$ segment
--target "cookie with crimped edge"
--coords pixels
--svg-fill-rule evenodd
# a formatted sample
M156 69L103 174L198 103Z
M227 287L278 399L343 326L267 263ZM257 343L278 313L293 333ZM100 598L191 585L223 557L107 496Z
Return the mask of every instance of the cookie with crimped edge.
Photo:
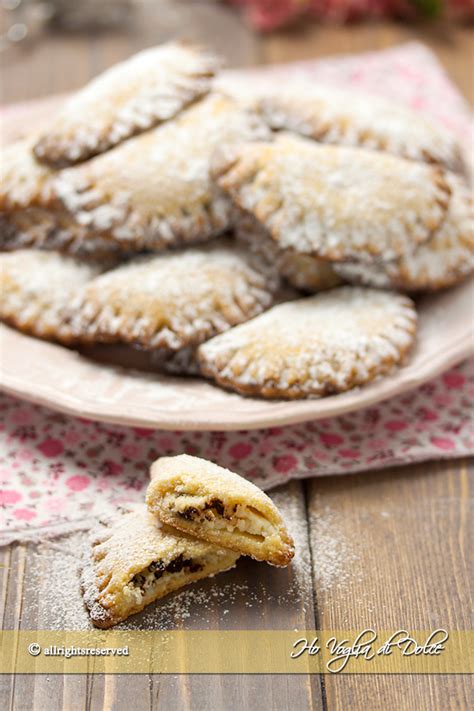
M285 280L296 289L310 293L314 293L338 286L343 283L342 277L335 271L333 263L308 254L299 254L289 249L281 249L271 237L266 229L249 213L243 213L239 216L234 229L237 240L245 245L255 253L262 255L268 263L273 264Z
M249 212L264 225L281 248L312 254L331 261L354 259L364 261L397 258L429 239L445 217L451 191L440 168L378 152L342 146L323 145L291 134L282 134L273 142L259 142L227 146L216 156L213 165L213 174L219 186L234 200L238 207Z
M271 305L278 282L277 274L261 260L235 245L232 241L224 238L206 245L185 250L138 258L105 274L89 284L76 302L71 304L71 329L83 342L118 342L134 344L147 349L162 348L170 352L198 344L219 333L260 313Z
M80 162L105 151L129 138L174 117L186 106L209 91L212 79L220 63L210 52L178 42L172 42L160 46L147 49L114 66L93 80L69 100L35 143L34 152L38 160L55 167L62 167Z
M37 337L61 342L67 344L75 341L66 313L70 303L84 287L87 283L104 270L105 265L93 262L82 262L75 258L56 253L31 249L0 254L0 319L19 330Z
M278 509L269 497L254 484L227 469L207 460L183 454L175 457L163 457L154 462L151 468L152 481L149 485L146 498L148 510L160 520L190 535L252 557L260 561L266 561L277 566L287 566L294 554L294 544Z
M211 340L199 347L198 352L202 372L223 386L243 394L282 399L315 398L342 392L368 383L377 377L386 374L402 362L413 343L416 330L416 312L412 301L404 296L391 292L351 287L341 287L314 296L275 306L266 313Z
M444 126L439 125L427 117L395 102L347 88L336 88L301 80L276 89L267 83L265 89L259 84L260 99L254 104L271 127L276 130L289 130L323 143L364 147L370 149L391 153L406 158L431 163L436 163L453 170L459 171L463 169L462 151L456 137Z
M112 238L126 248L135 250L167 248L207 239L226 230L232 221L232 205L210 179L209 170L212 153L221 145L241 140L254 140L268 135L269 130L257 116L238 107L233 100L222 95L211 94L185 111L177 119L130 140L108 152L79 166L62 171L54 182L55 194L78 223L85 226L96 235Z
M32 149L36 137L32 135L8 145L2 149L2 180L0 186L0 213L6 214L33 207L50 207L54 201L51 189L51 180L57 173L35 160Z
M157 518L149 513L143 504L102 522L100 531L92 537L90 556L84 563L81 576L81 587L85 604L94 626L106 629L113 626L142 610L151 603L191 583L227 570L235 566L239 554L189 536L160 523Z
M0 213L0 251L9 251L29 248L53 250L75 255L84 259L90 258L98 260L103 259L108 259L114 255L124 257L124 252L120 249L120 245L109 239L94 235L82 226L77 224L68 213L36 207L6 213Z
M372 265L357 263L334 264L334 268L347 281L383 288L396 288L408 291L434 291L452 286L460 282L474 271L474 227L472 198L468 188L462 180L453 173L447 176L452 193L448 213L445 220L430 240L417 248L415 252L402 257L396 261Z
M28 247L54 249L74 254L99 256L103 253L116 252L121 249L120 243L95 234L85 226L77 223L73 215L62 209L52 188L52 182L59 173L35 160L32 148L36 138L32 135L7 146L2 153L2 181L0 187L0 250L22 249Z
M67 249L73 252L89 252L102 250L105 246L109 252L114 248L111 240L106 244L98 244L98 238L94 237L82 226L77 224L70 214L60 210L60 206L55 199L51 188L56 172L36 161L31 150L36 137L30 136L5 147L2 153L2 182L0 188L0 250L19 249L26 247L60 249Z

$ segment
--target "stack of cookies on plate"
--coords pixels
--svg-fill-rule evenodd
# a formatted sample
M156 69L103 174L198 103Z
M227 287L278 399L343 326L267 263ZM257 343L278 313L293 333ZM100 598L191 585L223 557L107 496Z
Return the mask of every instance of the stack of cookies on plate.
M3 150L3 183L0 193L0 256L1 320L25 333L77 348L92 344L124 344L153 353L156 368L182 374L196 373L239 393L272 398L306 398L342 392L388 374L405 360L416 337L416 308L406 293L438 290L457 284L474 270L474 245L471 196L465 180L461 149L448 131L411 112L375 98L302 82L276 89L269 83L240 83L218 74L219 60L204 50L173 42L144 51L104 73L70 99L46 127Z
M269 497L256 486L240 476L209 461L186 455L158 459L151 467L151 482L147 490L146 503L101 522L100 529L91 539L91 548L82 568L81 583L85 603L94 625L103 628L111 627L140 611L147 605L193 582L233 568L241 554L280 567L288 566L294 555L294 544L278 509Z

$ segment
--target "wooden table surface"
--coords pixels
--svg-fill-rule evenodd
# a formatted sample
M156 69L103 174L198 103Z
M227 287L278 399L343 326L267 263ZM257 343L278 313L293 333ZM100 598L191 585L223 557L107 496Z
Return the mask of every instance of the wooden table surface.
M279 606L274 600L292 583L292 568L284 573L249 563L230 574L237 585L242 578L260 590L261 606L246 604L244 597L232 605L233 628L328 629L400 628L417 629L470 629L468 518L473 466L464 461L426 463L377 472L292 483L279 492L290 506L300 512L305 551L310 558L312 573L305 602ZM442 25L424 29L394 23L370 24L349 28L306 26L299 32L278 33L262 39L249 32L230 9L202 2L169 2L146 3L133 31L103 36L48 36L35 47L9 60L3 71L2 101L19 101L74 89L108 66L137 50L177 35L201 41L221 52L232 66L285 61L386 47L419 38L434 50L456 84L472 103L474 99L472 29ZM404 710L467 709L470 688L468 676L351 676L214 676L18 676L1 681L0 708L21 710L138 709L270 709L304 711L308 709L396 709ZM44 602L28 582L33 550L29 545L15 544L2 551L5 568L0 602L4 628L36 628ZM327 581L329 563L333 563L330 586ZM221 619L214 624L226 628Z

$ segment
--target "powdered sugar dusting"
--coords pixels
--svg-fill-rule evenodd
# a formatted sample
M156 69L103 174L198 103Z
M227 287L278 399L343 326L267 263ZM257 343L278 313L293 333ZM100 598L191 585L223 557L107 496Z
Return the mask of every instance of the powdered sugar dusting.
M349 89L339 89L307 80L293 81L277 91L267 82L256 83L255 93L259 96L258 106L263 116L272 128L291 130L324 143L365 147L389 152L407 158L423 161L440 163L451 169L460 169L462 164L460 148L454 136L445 128L397 103Z
M32 147L35 139L34 135L28 138L20 140L2 149L2 179L0 189L0 211L5 212L21 209L35 205L48 203L51 197L50 186L54 173L51 169L38 163L34 158Z
M36 144L34 150L39 159L56 166L72 164L104 151L126 139L176 115L183 107L209 90L211 79L219 64L217 59L209 53L178 43L170 43L142 51L126 61L114 66L95 79L71 99Z
M340 392L355 386L364 384L386 372L401 361L413 342L416 328L416 313L413 303L407 298L391 292L342 287L312 297L278 305L247 323L236 327L200 346L198 353L203 372L225 385L240 392L250 392L270 397L290 397L321 396L330 392Z
M344 526L340 524L340 518L343 514L335 510L329 503L321 508L310 510L309 522L311 533L311 544L314 561L314 579L316 592L323 594L338 594L349 589L354 580L360 579L361 573L358 573L359 558L352 542L344 532Z
M52 338L69 343L73 338L72 332L64 316L65 308L76 295L91 279L102 271L104 267L91 263L83 263L73 258L51 252L43 252L35 250L20 250L15 252L0 255L0 289L2 296L0 307L0 317L20 329L43 338Z
M449 200L449 188L440 169L383 153L348 147L323 145L289 134L282 134L272 143L259 142L227 146L222 152L214 167L215 176L220 187L227 192L239 207L252 213L269 231L280 247L311 254L334 261L353 259L370 262L377 258L391 259L410 251L428 239L444 218Z
M209 172L212 153L221 145L242 140L250 141L269 136L269 129L259 117L241 108L230 98L220 95L210 95L181 114L178 118L127 142L77 168L63 171L54 183L55 193L75 219L94 233L106 236L135 251L142 249L157 249L195 241L202 241L227 229L232 223L233 209L229 199L220 192L210 180Z
M412 253L406 255L395 261L373 265L358 263L334 264L336 271L347 280L372 286L404 289L409 291L424 290L435 290L452 286L470 274L474 269L474 233L473 204L468 188L460 178L453 174L447 174L446 178L452 194L446 218L429 241L421 245Z
M28 207L22 210L0 213L0 246L2 251L16 250L29 248L55 250L75 255L82 258L109 259L119 253L120 245L108 239L92 234L85 228L75 222L72 216L60 210L51 210L39 207Z
M269 307L278 284L277 274L261 260L257 260L230 241L223 240L204 247L139 259L113 270L93 281L70 307L70 325L73 332L79 339L86 341L117 341L134 343L146 348L165 348L172 351L200 343L238 323L244 322Z

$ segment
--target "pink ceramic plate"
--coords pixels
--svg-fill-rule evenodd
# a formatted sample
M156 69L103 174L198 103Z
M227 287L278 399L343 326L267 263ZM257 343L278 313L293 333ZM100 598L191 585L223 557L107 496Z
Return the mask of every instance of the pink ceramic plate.
M151 428L201 430L225 430L257 428L294 423L333 416L360 409L411 389L429 380L474 352L473 325L474 282L472 280L453 289L419 299L419 330L417 344L406 365L389 376L370 385L347 393L318 400L294 401L269 401L243 397L220 389L203 380L172 377L99 362L62 347L25 336L5 326L1 326L1 385L4 390L19 397L74 415L96 420ZM45 116L59 99L43 101L34 109L26 104L23 111L16 108L14 116L4 116L3 136L10 140L20 135L28 117L29 126ZM136 365L144 358L128 350L129 365ZM122 351L119 360L114 353L115 362L125 363Z
M473 353L472 316L474 285L473 280L443 293L421 299L419 303L419 331L417 344L407 364L392 375L367 386L347 393L318 400L294 401L269 401L243 397L220 389L203 380L172 377L99 363L68 349L25 336L5 326L1 326L2 362L1 385L9 393L72 414L92 419L144 427L168 429L219 430L245 429L293 423L342 414L365 407L418 386Z

